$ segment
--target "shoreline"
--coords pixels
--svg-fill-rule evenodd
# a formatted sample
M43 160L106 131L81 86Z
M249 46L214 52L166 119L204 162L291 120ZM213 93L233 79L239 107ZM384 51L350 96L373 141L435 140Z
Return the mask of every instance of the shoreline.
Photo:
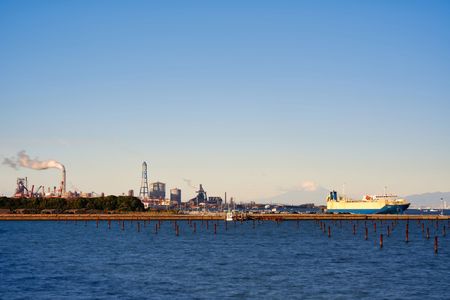
M13 214L0 214L0 221L93 221L134 220L138 221L161 220L225 220L226 213L190 214L174 214L160 213L156 214L146 213L103 214ZM243 220L260 220L277 221L300 220L450 220L450 216L446 215L386 215L376 214L368 215L334 214L237 214L233 217L238 221Z

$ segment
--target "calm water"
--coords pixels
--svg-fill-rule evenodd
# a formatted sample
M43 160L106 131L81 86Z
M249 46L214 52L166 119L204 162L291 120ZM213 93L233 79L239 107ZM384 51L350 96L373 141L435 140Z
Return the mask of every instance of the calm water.
M366 223L369 229L369 241L364 241L364 223L360 222L355 236L350 222L342 222L342 227L330 223L333 237L329 238L320 229L319 225L311 221L292 221L279 224L269 222L257 224L254 230L252 222L238 224L229 223L227 232L221 221L214 236L214 224L209 221L209 229L197 221L197 233L193 231L187 222L179 222L181 234L177 237L170 222L164 222L158 234L154 234L155 221L145 227L141 221L141 232L136 232L137 222L125 222L125 231L115 221L109 230L106 222L101 222L98 229L95 222L15 222L0 222L0 298L5 299L31 298L36 299L63 299L86 298L106 299L117 298L126 299L141 298L192 299L245 298L286 299L296 298L327 299L331 298L400 299L449 299L450 251L449 246L450 232L442 238L442 224L448 226L447 222L441 222L437 233L434 223L424 223L430 228L431 238L426 240L416 222L410 222L410 243L405 243L405 222L399 222L390 237L386 236L386 226L391 223L378 224L376 234L371 222ZM436 232L439 236L439 254L434 254L433 245ZM379 233L384 232L384 248L379 250Z

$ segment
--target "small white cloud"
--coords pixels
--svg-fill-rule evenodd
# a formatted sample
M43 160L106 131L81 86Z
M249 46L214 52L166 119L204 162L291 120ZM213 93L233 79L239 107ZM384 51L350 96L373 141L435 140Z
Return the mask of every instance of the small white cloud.
M318 190L319 189L319 185L316 182L309 180L301 182L300 183L293 186L290 186L278 187L278 191L286 193L284 192L300 191L313 192Z

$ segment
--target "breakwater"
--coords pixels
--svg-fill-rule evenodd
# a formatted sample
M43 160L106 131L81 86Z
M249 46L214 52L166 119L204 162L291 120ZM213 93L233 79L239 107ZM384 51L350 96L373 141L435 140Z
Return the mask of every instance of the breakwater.
M127 213L125 214L0 214L0 220L7 221L39 221L80 220L134 220L138 221L151 220L225 220L225 213L189 214L173 214L159 213L155 214L143 213ZM272 221L295 220L450 220L450 216L444 215L386 215L376 214L364 215L342 214L251 214L241 213L233 215L235 220L265 220Z

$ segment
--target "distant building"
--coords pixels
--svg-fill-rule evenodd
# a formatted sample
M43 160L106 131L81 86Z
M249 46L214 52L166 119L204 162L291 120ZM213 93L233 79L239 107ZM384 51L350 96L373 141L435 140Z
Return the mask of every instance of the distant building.
M208 204L218 206L218 207L221 206L223 201L221 197L217 197L215 196L213 197L208 197Z
M149 192L151 200L152 199L165 199L166 194L165 191L166 186L165 183L160 182L150 183L150 192Z
M177 188L175 188L170 190L170 199L171 203L175 203L176 202L178 206L181 206L181 190Z
M190 204L193 205L197 206L201 204L205 204L207 201L208 200L207 195L202 186L202 184L201 183L199 189L197 192L197 196L194 198L189 200Z

